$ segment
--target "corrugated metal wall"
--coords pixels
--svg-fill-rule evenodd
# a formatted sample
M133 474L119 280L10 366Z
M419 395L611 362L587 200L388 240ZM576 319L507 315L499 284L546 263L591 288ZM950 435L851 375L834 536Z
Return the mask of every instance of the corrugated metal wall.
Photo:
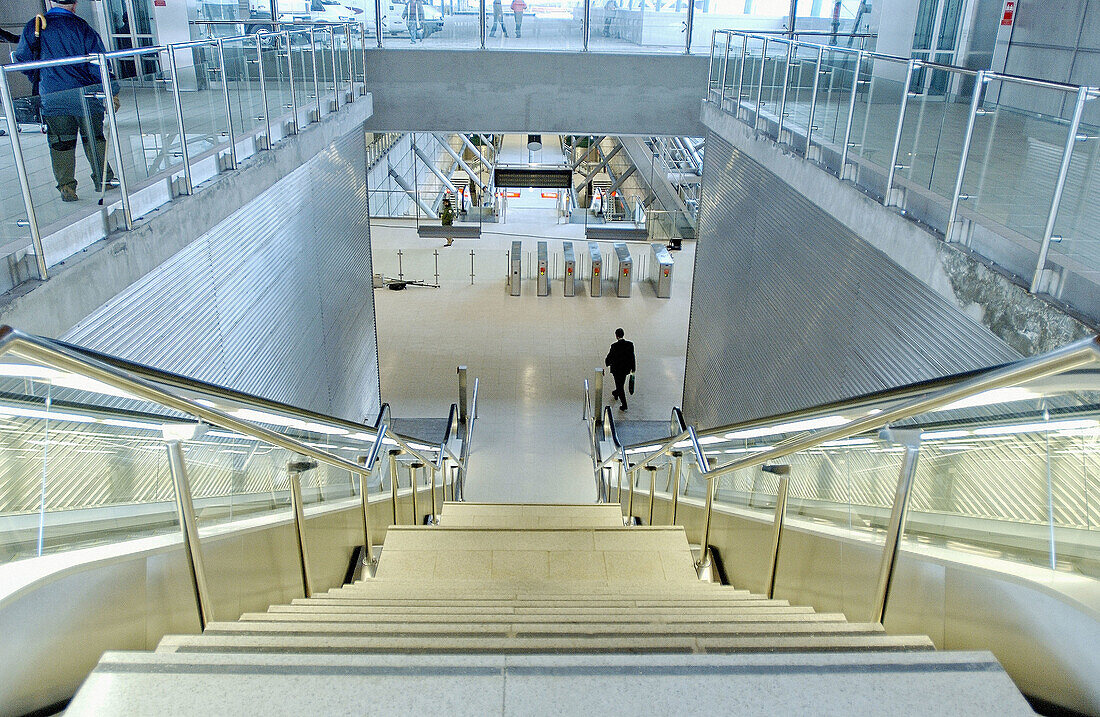
M705 428L766 416L1019 358L1007 345L792 188L712 132L707 137L699 215L698 243L690 319L683 407L689 420Z
M373 419L380 401L367 198L364 135L358 130L342 138L92 314L62 337L66 340L146 364L351 420Z

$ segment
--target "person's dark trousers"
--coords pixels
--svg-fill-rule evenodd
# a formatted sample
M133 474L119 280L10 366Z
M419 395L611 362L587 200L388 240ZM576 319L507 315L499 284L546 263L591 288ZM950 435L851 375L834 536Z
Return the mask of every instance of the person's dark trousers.
M515 22L515 29L516 37L521 37L521 30L522 26L523 12L521 11L519 12L514 12Z
M612 393L613 398L618 398L621 404L621 408L625 410L627 406L625 387L626 378L630 374L613 374L615 385L615 389Z
M103 128L103 115L96 112L95 116L85 117L62 115L44 117L53 170L59 190L65 187L75 190L77 186L75 175L76 154L75 150L78 134L81 139L88 162L92 169L92 181L97 191L101 191L101 185L106 144ZM108 180L113 179L113 175L108 168Z
M610 37L610 32L613 18L609 16L606 18L605 23L603 34L604 37Z

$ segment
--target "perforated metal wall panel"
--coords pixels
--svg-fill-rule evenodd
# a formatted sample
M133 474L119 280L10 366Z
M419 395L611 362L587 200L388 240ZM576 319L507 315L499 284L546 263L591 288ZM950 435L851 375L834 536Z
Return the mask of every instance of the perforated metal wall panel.
M359 130L339 140L78 324L62 338L88 347L160 368L351 420L373 419L380 402L367 201L364 135Z
M687 418L701 427L713 427L775 414L1003 362L1020 357L1010 347L781 180L712 132L707 138L699 213L699 229L689 330L683 406Z

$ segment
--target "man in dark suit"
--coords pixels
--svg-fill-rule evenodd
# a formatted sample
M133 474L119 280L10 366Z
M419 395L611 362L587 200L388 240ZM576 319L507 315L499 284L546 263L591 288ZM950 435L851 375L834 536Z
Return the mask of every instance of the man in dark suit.
M619 327L615 332L617 340L611 346L604 364L609 367L615 382L615 389L612 393L612 398L618 398L621 403L620 410L626 411L628 407L626 399L625 382L628 375L634 372L636 368L635 361L634 347L632 342L625 340L625 331Z

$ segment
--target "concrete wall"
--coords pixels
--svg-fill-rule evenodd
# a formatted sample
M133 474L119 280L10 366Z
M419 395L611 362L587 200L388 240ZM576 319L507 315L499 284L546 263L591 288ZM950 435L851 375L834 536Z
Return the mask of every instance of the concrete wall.
M355 421L374 416L380 406L369 231L366 197L365 146L362 131L353 131L336 141L80 321L62 337L89 348L275 400Z
M697 107L706 92L708 56L614 54L460 50L401 50L367 50L367 89L374 97L376 110L366 127L372 131L468 131L523 133L528 132L702 136Z
M51 269L50 278L47 282L29 281L0 297L0 322L39 335L59 337L91 313L217 225L337 140L353 132L362 135L362 123L371 113L371 99L368 94L345 108L303 128L299 134L277 139L274 151L259 152L242 161L239 169L220 173L198 187L194 195L178 197L137 220L132 231L116 231Z
M166 633L198 633L197 608L179 533L0 565L0 635L0 665L0 717L24 715L70 698L106 650L152 650ZM244 612L262 611L302 596L294 523L287 509L277 514L202 531L202 545L214 620L233 621ZM363 523L359 497L306 510L306 530L314 591L319 592L342 584L354 547L363 544ZM380 544L393 515L389 495L372 496L370 510L373 542ZM409 515L410 491L406 488L398 502L401 515ZM421 505L430 504L430 493L422 490Z
M1087 714L1100 714L1100 656L1094 646L1100 643L1100 587L1094 579L911 543L903 546L884 622L890 634L927 634L941 650L991 650L1023 693ZM780 548L775 597L822 611L841 611L854 621L868 621L873 604L882 546L837 528L825 527L791 516L789 511ZM757 592L763 590L771 556L772 514L716 505L712 518L710 543L717 551L732 585ZM704 512L700 500L681 497L676 517L693 543L700 542ZM669 495L658 493L654 511L654 525L668 524L671 504ZM648 518L648 501L636 498L634 516Z
M785 412L1012 360L1020 354L955 300L934 244L917 243L904 218L896 228L888 217L894 216L868 197L849 188L847 212L864 226L857 231L818 206L833 178L805 161L794 159L816 175L811 185L795 188L713 132L708 135L701 192L697 248L685 374L684 414L695 425L714 427ZM759 149L771 143L742 137L739 142Z

